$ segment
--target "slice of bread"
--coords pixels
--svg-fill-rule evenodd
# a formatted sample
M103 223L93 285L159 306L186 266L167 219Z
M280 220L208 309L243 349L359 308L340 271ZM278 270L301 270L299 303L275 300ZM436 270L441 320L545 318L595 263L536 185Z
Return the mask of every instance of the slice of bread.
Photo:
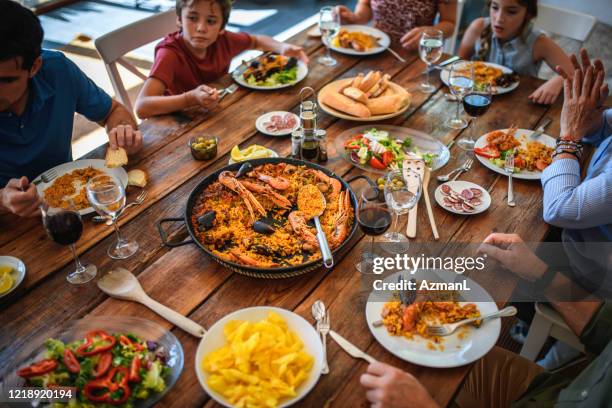
M146 186L147 182L147 175L145 171L139 169L135 169L128 172L128 185L129 185L135 186L143 188Z
M127 153L124 148L119 147L114 150L109 147L107 150L105 159L106 161L105 165L109 168L113 168L120 167L124 166L128 164L128 158Z

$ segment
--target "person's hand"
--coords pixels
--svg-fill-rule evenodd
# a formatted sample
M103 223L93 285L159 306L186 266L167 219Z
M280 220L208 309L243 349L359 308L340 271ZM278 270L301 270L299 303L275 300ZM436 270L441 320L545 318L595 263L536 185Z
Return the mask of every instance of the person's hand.
M485 254L501 263L507 269L528 281L534 281L541 277L547 270L547 265L535 255L533 251L526 245L520 236L516 234L492 233L486 238L478 249L478 253Z
M530 95L529 95L528 99L535 103L547 105L553 104L561 92L563 88L563 79L560 77L555 77L545 83L539 87Z
M208 110L212 110L218 105L220 97L219 92L217 89L205 85L201 85L186 93L191 105L195 105L200 106Z
M120 147L124 148L128 155L139 151L142 147L142 136L140 131L135 129L130 125L118 125L118 126L110 130L108 134L109 138L109 147L114 150Z
M335 12L340 18L341 24L355 24L357 19L357 17L348 7L344 6L336 6L335 11Z
M415 377L410 374L392 366L380 362L376 362L369 365L366 372L360 378L361 385L366 388L366 398L370 402L372 407L381 408L428 408L438 407L438 405L432 398L424 387Z
M415 27L409 31L400 39L400 43L402 47L408 50L416 50L419 46L419 42L423 32L426 27Z
M582 48L581 53L582 66L580 65L576 56L572 54L571 59L575 69L572 77L558 65L555 70L564 78L564 102L561 115L561 137L579 141L586 135L601 125L603 105L608 95L609 90L605 80L605 72L601 60L596 60L592 65L586 51Z
M11 213L15 214L21 217L34 217L40 215L39 207L41 200L37 192L36 186L32 183L30 183L26 177L22 177L19 179L10 179L6 186L0 191L0 207Z
M302 47L291 44L283 43L281 50L281 54L290 57L294 57L300 60L306 64L308 64L309 60L308 56L307 56Z

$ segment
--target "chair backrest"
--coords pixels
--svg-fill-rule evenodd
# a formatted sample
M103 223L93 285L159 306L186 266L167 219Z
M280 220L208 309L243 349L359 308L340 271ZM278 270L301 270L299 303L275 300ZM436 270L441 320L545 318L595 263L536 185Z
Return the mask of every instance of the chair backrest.
M544 4L538 4L538 16L534 22L534 26L548 32L579 41L584 42L588 37L597 21L595 17L585 14Z
M176 14L173 9L165 12L156 14L108 33L100 37L95 40L95 45L101 57L104 62L116 95L119 101L131 111L134 111L126 90L121 79L117 66L118 63L140 78L146 81L146 76L124 58L125 54L151 42L161 38L177 29L176 24Z
M454 54L456 46L457 39L459 28L461 21L463 11L466 0L457 0L456 18L455 23L455 27L452 36L445 40L444 52L448 54Z

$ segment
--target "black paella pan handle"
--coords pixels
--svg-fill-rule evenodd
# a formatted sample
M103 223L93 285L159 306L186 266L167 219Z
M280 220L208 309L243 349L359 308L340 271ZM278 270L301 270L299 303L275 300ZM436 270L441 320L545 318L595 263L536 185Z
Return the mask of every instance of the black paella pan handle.
M168 237L165 231L162 226L164 223L171 222L184 222L184 218L178 218L167 218L161 219L157 222L157 226L163 245L173 248L183 246L183 245L195 243L193 239L189 239L181 242L169 242Z

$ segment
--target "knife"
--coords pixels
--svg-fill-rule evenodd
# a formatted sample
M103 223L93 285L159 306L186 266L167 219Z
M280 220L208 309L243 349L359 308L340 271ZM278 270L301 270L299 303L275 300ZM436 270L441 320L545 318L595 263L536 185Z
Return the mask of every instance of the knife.
M432 65L430 69L429 67L429 72L433 72L432 71L437 69L441 69L446 66L460 59L460 57L458 56L454 56L436 65Z
M370 363L377 362L374 358L362 351L343 337L336 332L332 330L329 333L330 335L336 342L340 347L350 355L355 358L360 358L365 360Z
M542 135L545 129L552 121L553 120L549 117L547 118L545 118L542 124L538 127L536 131L530 135L531 140L532 139L535 139Z

